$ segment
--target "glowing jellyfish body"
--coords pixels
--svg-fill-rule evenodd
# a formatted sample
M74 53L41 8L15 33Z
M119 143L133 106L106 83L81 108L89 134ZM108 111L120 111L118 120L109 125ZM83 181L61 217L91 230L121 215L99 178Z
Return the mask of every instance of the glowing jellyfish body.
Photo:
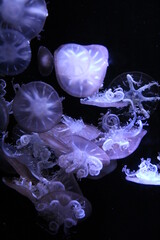
M42 76L46 76L50 75L53 69L54 62L53 57L53 55L51 53L46 47L42 46L41 46L38 51L38 65L39 71Z
M21 128L27 131L32 132L43 132L47 131L52 128L55 124L59 122L62 115L62 107L61 100L58 95L56 91L49 85L45 83L40 81L35 81L37 82L31 82L27 84L23 85L19 88L13 101L13 112L14 116L18 123Z
M68 139L67 143L72 149L69 153L63 154L59 157L58 161L58 165L65 170L66 173L72 173L72 172L76 173L77 177L79 178L83 178L89 176L87 175L95 176L99 175L100 172L103 167L103 163L105 165L109 165L110 161L110 160L107 154L100 148L94 143L87 140L79 136L74 135L66 138L67 139Z
M136 171L129 171L131 170L127 169L127 166L123 166L125 167L121 170L126 173L126 180L129 181L134 182L139 184L152 185L160 185L160 174L159 174L157 165L151 163L151 159L149 158L146 160L142 158L141 160L141 164L138 167L140 168Z
M99 89L103 85L103 81L105 76L108 65L108 50L104 46L98 45L92 45L84 46L72 43L73 44L67 44L63 45L55 51L54 57L56 74L57 76L58 82L64 91L73 96L78 97L87 97L91 95Z
M1 30L0 33L0 74L3 75L16 75L22 73L28 66L31 60L31 55L30 42L20 33L16 31L7 29L9 30Z
M2 23L3 27L8 28L14 29L22 33L27 39L31 39L39 34L41 30L42 30L47 16L48 16L48 12L46 6L46 4L44 0L33 0L35 1L29 0L4 0L0 2L0 20Z

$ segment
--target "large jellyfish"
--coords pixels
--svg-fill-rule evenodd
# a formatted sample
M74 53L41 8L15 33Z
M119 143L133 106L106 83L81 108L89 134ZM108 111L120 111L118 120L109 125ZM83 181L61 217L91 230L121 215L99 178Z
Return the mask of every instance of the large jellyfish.
M43 132L47 131L52 128L55 124L59 122L62 115L62 105L61 100L57 93L52 86L43 82L39 81L34 81L36 82L31 82L27 84L25 84L20 87L19 88L13 101L13 112L14 116L18 123L21 128L27 131L32 132Z
M1 24L3 28L7 28L14 29L22 33L29 40L33 38L39 34L43 28L47 15L48 17L48 12L46 6L46 4L44 0L13 0L2 0L4 1L0 1L0 18Z
M30 43L22 34L17 31L8 29L4 30L0 29L0 74L3 75L16 75L22 73L28 66L31 60L31 54Z
M63 45L56 50L54 55L55 67L58 82L64 91L73 96L78 97L87 97L91 95L95 92L99 90L99 88L103 85L103 81L105 76L108 65L108 50L104 46L98 45L92 45L84 46L77 44L71 43L73 44L67 44Z

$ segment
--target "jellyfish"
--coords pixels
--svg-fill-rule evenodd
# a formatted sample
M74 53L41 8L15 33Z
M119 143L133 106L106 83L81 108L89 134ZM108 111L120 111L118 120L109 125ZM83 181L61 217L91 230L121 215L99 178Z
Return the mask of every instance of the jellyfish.
M16 120L21 128L26 131L31 132L44 132L49 130L50 129L59 122L62 115L62 105L61 100L54 88L48 84L40 81L34 81L36 82L31 82L27 84L24 84L20 87L19 88L13 101L13 113Z
M49 50L45 47L44 46L40 46L39 48L37 58L38 56L38 65L39 71L42 76L46 76L50 75L53 69L54 62L53 57L53 56Z
M67 141L68 139L68 144L72 149L71 151L65 154L61 154L59 158L58 159L58 164L61 168L65 170L66 173L76 173L77 178L81 179L87 177L88 175L95 176L99 175L100 172L103 167L103 165L109 165L110 161L110 159L106 153L99 147L94 143L84 138L79 136L73 135L74 136L66 137Z
M139 169L136 171L130 171L125 164L124 168L123 166L122 173L123 171L126 175L126 180L129 181L134 182L139 184L152 185L160 185L160 175L158 171L158 166L156 164L152 164L151 162L151 158L147 158L146 160L143 158L141 158L141 162L139 166L138 165ZM158 160L158 157L157 158Z
M83 220L90 216L91 210L91 206L88 200L84 197L83 196L70 191L59 191L57 192L53 192L46 195L39 200L35 205L36 209L40 215L41 216L46 219L49 223L49 229L53 234L57 233L60 226L64 224L64 230L65 232L72 227L77 225L78 222Z
M69 186L67 185L73 184L75 188L79 190L75 182L73 175L65 174L64 172L52 175L49 180L43 177L36 179L22 161L17 161L17 153L13 154L13 152L11 153L10 145L9 148L4 145L4 138L2 142L3 153L7 161L17 172L20 176L19 178L13 177L12 179L8 178L3 178L3 182L8 186L14 189L31 200L39 214L39 215L43 217L48 224L48 228L52 233L56 233L61 225L64 225L65 230L77 224L79 221L88 217L91 211L91 206L89 202L81 193L73 192L68 190Z
M102 148L107 154L110 158L112 160L117 159L124 158L128 156L136 150L145 134L147 133L147 131L143 129L143 124L141 120L136 120L136 113L133 119L132 120L131 118L129 123L124 125L125 126L121 126L120 121L120 120L117 115L113 114L110 114L108 111L102 118L102 127L104 130L101 137L98 140L97 144L102 147Z
M22 73L28 67L31 60L31 54L30 43L20 32L13 30L7 29L5 30L1 29L0 32L0 74L3 75L16 75Z
M100 87L102 87L104 79L108 65L108 50L104 46L98 45L90 45L84 46L74 43L66 44L61 46L56 50L54 55L55 69L58 82L64 91L73 96L78 97L87 97L98 91Z
M144 120L149 118L151 113L154 111L156 105L155 103L160 100L160 98L158 94L159 89L159 84L150 76L144 73L140 72L126 72L128 73L123 73L118 76L114 79L110 85L110 87L114 88L121 87L123 88L124 96L123 103L125 100L126 104L129 99L128 104L130 100L131 103L132 102L133 109L139 117L140 115L142 120Z
M1 24L3 28L8 28L16 30L22 33L26 38L30 40L39 34L43 28L47 15L48 17L48 12L46 6L46 4L44 0L34 0L36 1L28 0L4 0L0 2L0 18Z

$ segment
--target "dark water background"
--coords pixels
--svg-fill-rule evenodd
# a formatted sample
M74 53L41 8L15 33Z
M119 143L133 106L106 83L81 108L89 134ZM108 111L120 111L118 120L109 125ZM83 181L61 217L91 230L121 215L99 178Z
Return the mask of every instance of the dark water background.
M61 44L70 43L72 42L82 44L102 44L108 48L110 56L110 63L105 80L105 87L118 75L127 71L138 71L146 73L151 76L160 83L160 1L149 0L143 1L119 0L100 0L96 1L78 0L52 0L48 1L49 14L40 39L33 39L31 43L32 53L32 60L28 69L13 80L16 82L24 83L34 80L40 80L45 81L53 85L58 92L60 96L65 96L64 107L64 113L76 118L82 117L86 123L90 123L97 124L101 109L80 105L79 100L64 93L57 84L54 71L47 79L39 75L37 63L37 53L39 46L44 45L53 53ZM39 226L37 216L33 206L27 199L5 186L0 181L0 239L5 240L35 239L52 240L64 239L81 240L86 239L109 240L132 239L160 239L160 186L152 186L138 185L125 181L124 175L121 171L122 167L126 164L132 169L136 169L141 157L151 157L154 163L156 160L157 152L160 151L160 107L158 107L149 120L148 132L142 141L139 147L132 155L125 159L119 160L117 169L112 173L99 180L84 179L79 183L85 197L92 203L93 211L89 219L85 221L75 228L71 234L65 237L61 231L57 236L52 236ZM10 99L13 93L11 89L11 78L8 78L8 99Z

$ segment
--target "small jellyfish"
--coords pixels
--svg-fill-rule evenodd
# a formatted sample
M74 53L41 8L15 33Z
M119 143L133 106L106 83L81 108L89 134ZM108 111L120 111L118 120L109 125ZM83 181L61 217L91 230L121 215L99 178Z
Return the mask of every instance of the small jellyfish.
M98 91L100 87L102 87L104 79L108 65L108 50L104 46L98 45L92 45L84 46L72 43L63 45L56 50L54 55L55 67L58 82L64 91L73 96L78 97L87 97Z
M22 73L28 66L31 60L31 55L30 42L20 33L14 30L2 30L1 28L0 33L0 74L3 75L16 75Z
M29 40L33 38L39 34L43 28L47 15L48 17L48 12L46 6L46 4L44 0L33 0L35 1L29 0L2 0L4 1L0 1L0 20L3 27L8 29L9 28L14 29L22 33Z
M3 100L0 100L0 132L5 131L7 128L9 121L9 113L5 103Z
M42 76L46 76L50 75L53 69L54 62L53 57L53 56L49 50L45 47L44 46L40 46L38 52L38 65L39 71Z
M126 180L129 181L134 182L139 184L152 185L160 185L160 175L158 171L158 168L156 164L152 164L150 158L147 158L146 160L143 158L141 158L141 162L139 166L138 165L139 169L136 171L130 171L125 164L124 168L123 166L122 172L125 172L126 176ZM158 157L157 158L158 160Z
M62 105L61 100L58 95L57 93L52 86L43 82L39 81L34 81L36 82L31 82L23 85L19 88L13 101L13 113L16 120L21 128L29 132L46 132L59 122L62 115Z
M67 137L65 138L69 140L67 144L73 149L68 152L68 153L60 155L58 159L58 165L65 170L66 173L76 173L77 177L81 179L87 177L88 175L95 176L99 175L100 172L103 167L103 165L109 165L110 161L110 159L106 153L99 147L94 143L87 140L82 137L74 135L73 136Z

